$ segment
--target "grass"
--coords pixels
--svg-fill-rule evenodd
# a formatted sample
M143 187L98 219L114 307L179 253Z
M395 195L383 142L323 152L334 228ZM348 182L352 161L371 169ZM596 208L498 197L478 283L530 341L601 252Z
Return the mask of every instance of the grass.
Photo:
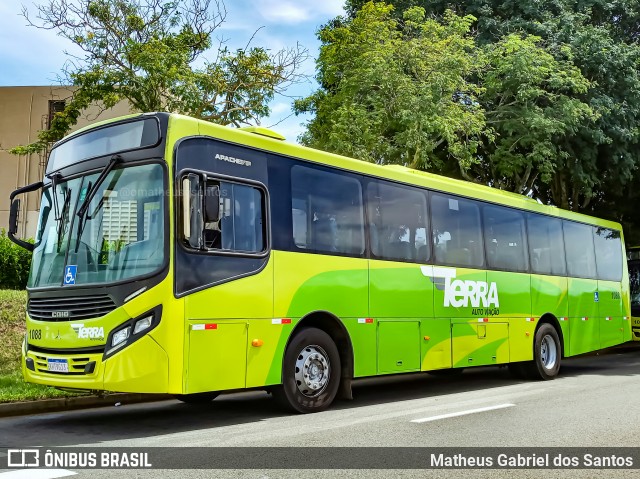
M0 290L0 403L70 396L75 394L48 387L24 382L21 373L21 349L26 330L26 306L27 298L26 291Z

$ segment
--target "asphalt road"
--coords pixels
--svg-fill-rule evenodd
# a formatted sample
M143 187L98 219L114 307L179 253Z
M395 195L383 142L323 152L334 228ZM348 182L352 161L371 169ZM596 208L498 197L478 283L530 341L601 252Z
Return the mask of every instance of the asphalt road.
M172 401L0 419L0 451L15 447L92 446L157 447L194 446L209 447L286 446L305 447L304 451L292 450L291 464L302 466L300 470L103 470L82 470L70 468L60 472L31 470L0 472L0 479L33 478L51 479L74 473L80 478L227 477L269 478L284 477L497 477L640 477L640 464L636 470L367 470L304 470L307 455L316 454L319 447L479 447L635 447L640 446L640 344L611 350L603 354L566 360L557 380L543 382L514 380L505 368L479 368L466 370L461 376L444 378L421 374L417 375L362 380L354 385L354 400L337 402L331 410L311 415L294 415L283 412L265 392L223 395L207 406L194 406Z

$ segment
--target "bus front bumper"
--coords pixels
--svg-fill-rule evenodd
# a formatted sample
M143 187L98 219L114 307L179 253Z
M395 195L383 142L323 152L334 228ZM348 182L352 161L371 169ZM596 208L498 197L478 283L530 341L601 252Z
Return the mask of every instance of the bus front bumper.
M147 335L105 359L103 353L86 353L68 354L63 351L51 351L43 352L39 349L23 351L22 369L24 378L27 382L62 388L97 391L144 393L167 393L169 388L168 376L169 366L167 354L150 335Z

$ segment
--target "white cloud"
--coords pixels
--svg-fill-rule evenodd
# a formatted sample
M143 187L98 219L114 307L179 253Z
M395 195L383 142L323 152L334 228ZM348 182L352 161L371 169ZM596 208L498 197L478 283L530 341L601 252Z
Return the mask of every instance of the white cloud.
M284 113L288 113L287 114L291 112L291 105L287 103L282 102L278 102L271 105L271 116L278 116Z
M0 58L3 64L1 83L7 85L24 85L33 84L42 85L55 83L68 57L64 54L65 49L77 55L81 54L80 50L67 40L57 35L55 31L39 29L27 26L27 22L20 14L21 8L20 4L11 2L13 4L0 3Z
M303 3L290 0L260 0L251 2L253 6L264 19L269 22L291 24L313 20L315 21L320 20L324 22L329 18L343 13L343 8L344 0L331 0Z

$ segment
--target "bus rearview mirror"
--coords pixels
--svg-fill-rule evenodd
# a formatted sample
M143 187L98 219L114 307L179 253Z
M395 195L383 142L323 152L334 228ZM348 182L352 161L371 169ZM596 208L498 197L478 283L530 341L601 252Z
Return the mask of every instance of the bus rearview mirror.
M182 197L183 205L183 232L184 238L191 248L197 249L201 249L203 244L203 231L204 227L203 214L203 198L201 192L201 178L195 174L189 174L183 180L182 189L183 193Z
M20 199L16 199L11 202L10 209L8 230L8 234L15 236L18 230L18 217L20 206Z

